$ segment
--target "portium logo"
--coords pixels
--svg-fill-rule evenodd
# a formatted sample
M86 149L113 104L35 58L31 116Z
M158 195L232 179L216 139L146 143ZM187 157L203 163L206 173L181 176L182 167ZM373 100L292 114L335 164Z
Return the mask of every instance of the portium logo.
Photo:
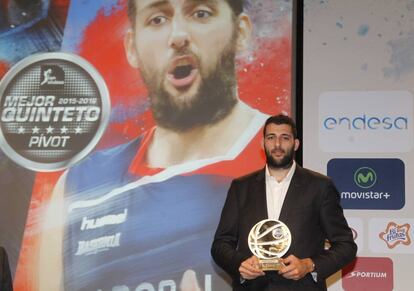
M355 184L362 188L370 188L376 184L377 178L376 172L371 168L367 167L360 167L354 174L354 180Z

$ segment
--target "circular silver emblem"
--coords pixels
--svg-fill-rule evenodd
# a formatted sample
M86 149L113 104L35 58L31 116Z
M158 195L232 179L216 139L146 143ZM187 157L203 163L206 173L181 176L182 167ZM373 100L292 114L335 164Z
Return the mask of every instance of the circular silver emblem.
M264 259L268 259L279 258L283 256L288 250L291 244L291 234L289 228L282 222L278 220L268 219L259 222L253 226L249 234L248 239L248 244L250 249L253 254L259 258Z
M65 53L44 53L30 56L24 59L11 68L0 83L0 146L4 153L14 161L24 167L36 171L54 171L66 168L82 159L95 147L102 135L109 121L110 107L109 93L103 79L93 66L79 56Z

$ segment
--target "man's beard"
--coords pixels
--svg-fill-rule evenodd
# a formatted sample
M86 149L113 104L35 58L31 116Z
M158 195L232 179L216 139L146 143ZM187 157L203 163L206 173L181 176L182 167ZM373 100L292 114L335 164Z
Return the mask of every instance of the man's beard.
M293 163L294 158L295 156L295 152L293 147L287 151L286 152L285 156L279 161L273 158L270 152L266 149L265 148L266 161L268 166L273 169L285 169L290 168L290 167Z
M191 100L186 104L178 104L172 100L173 97L163 88L162 84L155 84L153 79L143 76L149 92L153 114L157 124L165 128L183 132L195 127L204 125L213 124L221 120L229 114L237 102L235 68L235 56L234 39L223 51L216 66L209 75L203 78L199 88L195 96L181 98Z

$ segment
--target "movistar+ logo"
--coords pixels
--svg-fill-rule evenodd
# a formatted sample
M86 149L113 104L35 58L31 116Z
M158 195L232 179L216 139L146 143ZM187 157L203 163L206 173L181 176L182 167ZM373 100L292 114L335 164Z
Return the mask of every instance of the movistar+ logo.
M354 174L354 180L355 184L362 188L371 188L375 184L377 180L377 176L375 171L371 168L367 167L360 167Z

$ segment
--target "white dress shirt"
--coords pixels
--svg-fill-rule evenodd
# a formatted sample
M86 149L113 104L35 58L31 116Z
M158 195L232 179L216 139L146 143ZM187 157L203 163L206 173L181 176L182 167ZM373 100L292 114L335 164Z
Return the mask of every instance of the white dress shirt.
M266 197L268 216L269 219L274 219L278 220L280 215L281 209L287 192L292 178L296 167L295 160L293 163L288 173L284 179L279 183L275 178L276 177L271 176L267 164L266 167L265 173L266 177Z

